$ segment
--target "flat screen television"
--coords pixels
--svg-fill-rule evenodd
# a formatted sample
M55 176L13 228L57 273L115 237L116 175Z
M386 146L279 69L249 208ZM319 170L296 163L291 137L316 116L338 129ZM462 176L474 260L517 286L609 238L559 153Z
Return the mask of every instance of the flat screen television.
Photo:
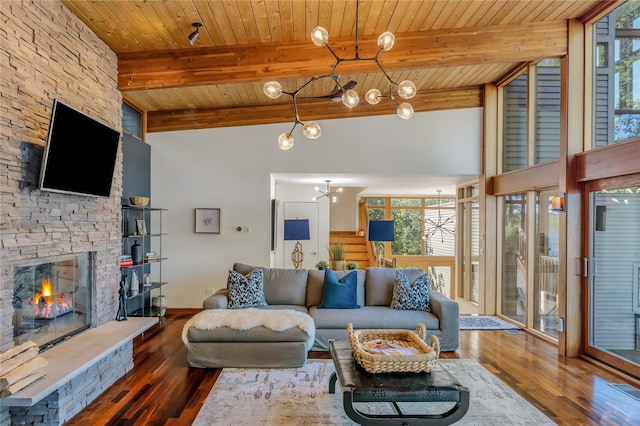
M120 140L120 132L55 99L53 105L47 139L43 156L39 186L41 190L71 194L104 197L109 197L111 193L112 182Z

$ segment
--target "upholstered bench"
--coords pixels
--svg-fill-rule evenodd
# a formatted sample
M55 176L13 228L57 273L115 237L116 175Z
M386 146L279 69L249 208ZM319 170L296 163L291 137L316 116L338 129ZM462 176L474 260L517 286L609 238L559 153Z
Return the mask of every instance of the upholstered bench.
M245 308L247 309L216 309L202 311L187 321L183 329L182 338L187 348L188 354L187 359L189 366L201 368L248 367L264 367L275 368L296 367L304 364L315 339L315 327L312 319L307 313L286 309L273 310L269 309Z

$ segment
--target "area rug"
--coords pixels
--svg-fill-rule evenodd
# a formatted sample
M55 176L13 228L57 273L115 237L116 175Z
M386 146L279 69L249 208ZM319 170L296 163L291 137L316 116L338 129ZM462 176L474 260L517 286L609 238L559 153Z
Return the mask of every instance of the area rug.
M459 316L459 330L517 330L521 328L494 316Z
M342 397L338 385L335 394L328 394L329 379L334 370L331 360L310 360L301 368L279 369L252 369L224 368L193 424L197 426L222 425L333 425L348 426L357 425L345 415L342 405ZM512 426L535 425L555 425L550 419L474 360L439 360L439 368L444 368L470 390L470 406L468 412L456 425L506 425ZM400 403L401 408L408 413L444 412L453 403ZM392 411L389 403L358 403L359 408L373 414Z

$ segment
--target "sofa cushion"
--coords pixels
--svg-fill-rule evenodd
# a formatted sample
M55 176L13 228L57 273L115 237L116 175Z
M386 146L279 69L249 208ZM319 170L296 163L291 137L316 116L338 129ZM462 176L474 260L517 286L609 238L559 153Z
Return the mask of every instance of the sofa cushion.
M307 285L306 306L310 307L319 305L321 301L323 289L325 272L324 270L308 270L309 273ZM358 269L355 271L357 279L357 304L364 307L365 301L364 278L365 276L364 270ZM334 272L338 279L353 271L334 271Z
M396 269L373 267L367 269L365 273L365 305L370 306L385 306L390 307L393 294L393 288L396 276ZM402 271L411 282L424 273L422 269L413 268L409 269L402 269Z
M395 310L388 306L364 306L356 310L334 309L321 309L317 307L313 307L309 308L309 315L313 318L317 330L324 329L346 329L347 323L352 322L354 329L377 329L381 328L390 329L406 329L415 330L416 326L420 323L424 324L427 330L440 330L439 318L432 313L423 311Z
M306 291L308 274L308 270L304 269L296 269L268 268L262 267L264 278L264 289L265 299L268 304L299 305L304 306L306 301ZM234 270L244 274L257 267L240 263L235 263L233 267Z
M393 293L391 306L393 309L406 310L415 310L430 311L429 304L429 291L430 289L428 275L423 274L415 280L410 282L407 276L401 271L396 271L396 278L393 289Z
M233 270L229 270L227 289L228 287L228 308L235 309L265 306L266 304L263 286L263 270L260 268L256 268L245 275Z
M343 276L342 278L338 279L335 273L331 269L326 269L324 279L321 303L317 307L324 309L355 309L360 307L357 303L357 276L356 271L352 271Z

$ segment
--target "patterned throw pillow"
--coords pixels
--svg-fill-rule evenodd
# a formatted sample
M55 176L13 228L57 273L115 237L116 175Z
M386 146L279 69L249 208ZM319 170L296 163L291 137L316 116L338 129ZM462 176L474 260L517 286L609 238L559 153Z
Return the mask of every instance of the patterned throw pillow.
M393 294L391 306L393 309L408 310L420 310L430 312L429 304L430 300L429 292L430 290L428 275L424 274L419 277L410 284L408 277L403 273L397 270L393 290Z
M264 293L264 280L262 268L258 268L244 275L233 270L229 270L228 283L227 287L229 291L228 298L228 308L233 309L267 306Z

